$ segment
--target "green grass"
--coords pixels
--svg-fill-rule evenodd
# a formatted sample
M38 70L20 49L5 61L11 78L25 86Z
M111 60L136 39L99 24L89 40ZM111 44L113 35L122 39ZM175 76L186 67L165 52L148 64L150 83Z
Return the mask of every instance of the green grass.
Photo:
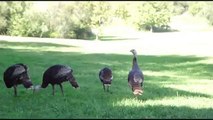
M69 48L73 47L52 44L0 42L0 89L0 118L78 118L213 118L213 94L212 90L213 82L213 57L178 56L138 56L139 65L142 69L145 75L144 94L137 99L132 95L131 90L128 86L127 81L127 76L132 64L132 56L128 55L110 54L84 54L76 52L57 52L52 49ZM56 86L56 92L55 96L52 96L52 89L50 85L47 88L33 94L32 91L26 90L22 85L18 86L18 97L14 97L14 92L12 88L10 89L6 88L2 79L4 70L10 65L21 62L27 64L30 69L29 73L34 84L37 85L41 83L43 72L50 66L56 64L63 64L70 65L74 70L74 74L80 86L80 89L76 90L72 88L69 82L63 83L65 96L62 96L59 86ZM101 84L98 78L98 71L105 66L112 68L114 77L112 85L110 89L113 93L111 94L104 92Z

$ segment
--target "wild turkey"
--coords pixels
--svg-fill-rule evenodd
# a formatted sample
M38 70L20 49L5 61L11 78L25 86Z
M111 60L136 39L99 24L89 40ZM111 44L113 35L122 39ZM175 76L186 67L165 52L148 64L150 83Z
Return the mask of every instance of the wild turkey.
M62 93L64 95L62 83L68 81L69 81L74 88L78 88L79 86L76 81L74 76L72 75L73 71L69 66L61 65L54 65L50 67L44 72L43 77L43 81L40 87L35 88L35 89L44 88L45 88L50 84L52 85L53 93L52 91L53 96L55 93L55 89L54 85L57 84L59 85Z
M133 49L129 51L132 52L134 57L133 56L133 61L132 70L129 72L128 77L128 83L131 88L134 95L139 96L137 95L142 95L143 91L142 86L143 86L144 78L143 74L138 65L137 60L137 53L135 49Z
M107 87L107 92L109 92L109 88L113 79L112 70L110 68L104 67L104 68L100 70L99 74L99 78L103 85L103 88L105 92L105 87Z
M32 89L33 88L33 84L32 83L29 75L28 74L28 69L27 65L21 64L23 63L20 63L12 65L5 70L4 75L4 82L7 88L15 87L14 88L14 95L17 96L17 86L20 84L24 84L22 85L26 88Z

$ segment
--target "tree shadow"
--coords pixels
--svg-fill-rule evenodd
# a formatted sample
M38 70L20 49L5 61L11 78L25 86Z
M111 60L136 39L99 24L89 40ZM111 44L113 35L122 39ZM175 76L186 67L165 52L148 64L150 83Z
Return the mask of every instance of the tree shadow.
M76 46L64 45L57 44L51 43L46 43L32 42L12 42L4 41L0 41L1 45L12 46L19 46L34 47L74 47Z
M99 36L99 39L103 41L110 41L114 40L112 41L119 40L135 40L140 38L133 37L129 37L115 36Z
M179 32L179 30L171 28L169 25L163 25L159 27L157 27L153 26L152 31L152 32L156 33L165 32Z

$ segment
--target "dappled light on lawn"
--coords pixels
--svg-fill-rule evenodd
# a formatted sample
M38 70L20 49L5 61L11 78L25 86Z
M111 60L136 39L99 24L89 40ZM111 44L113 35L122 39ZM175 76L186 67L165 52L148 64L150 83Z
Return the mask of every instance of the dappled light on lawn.
M149 76L163 77L164 76L170 77L174 77L185 78L183 79L189 78L189 76L185 76L177 74L177 72L169 71L158 71L160 72L154 71L147 71L149 70L146 71L143 73Z
M166 87L175 89L187 91L189 92L200 93L212 96L213 99L212 85L213 87L213 80L199 79L185 79L183 83L184 84L180 84L172 85L174 84L169 84L163 85Z

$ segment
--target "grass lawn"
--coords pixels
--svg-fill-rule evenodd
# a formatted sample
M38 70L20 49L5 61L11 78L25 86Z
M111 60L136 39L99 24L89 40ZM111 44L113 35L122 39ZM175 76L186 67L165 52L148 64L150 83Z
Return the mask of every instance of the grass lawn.
M127 77L132 65L132 55L110 54L83 54L79 52L62 52L54 51L54 49L60 49L64 48L69 49L75 49L75 46L70 46L42 43L28 43L6 42L0 41L0 89L0 118L78 118L213 118L213 57L176 56L149 56L139 55L138 58L139 65L143 71L145 77L144 90L144 94L137 99L135 99L127 83ZM65 96L62 96L59 86L56 86L56 91L55 96L52 96L52 88L49 84L47 88L33 94L33 92L25 89L22 85L18 86L18 97L14 97L14 93L13 88L7 89L3 81L3 73L6 68L11 65L20 62L28 65L31 78L34 85L41 84L43 72L50 66L56 64L61 64L70 65L74 69L74 74L81 89L76 90L72 88L69 82L63 83ZM112 94L104 92L100 81L98 78L98 71L105 66L112 68L114 77L111 88Z

